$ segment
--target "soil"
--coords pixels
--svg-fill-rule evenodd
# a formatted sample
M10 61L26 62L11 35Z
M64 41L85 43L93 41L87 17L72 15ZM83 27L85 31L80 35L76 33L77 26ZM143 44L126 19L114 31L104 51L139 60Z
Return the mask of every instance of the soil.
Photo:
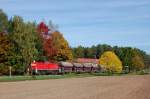
M36 80L31 81L11 82L1 82L0 85L0 99L150 99L150 75L136 75L132 76L103 76L95 77L75 78L56 79L46 80Z

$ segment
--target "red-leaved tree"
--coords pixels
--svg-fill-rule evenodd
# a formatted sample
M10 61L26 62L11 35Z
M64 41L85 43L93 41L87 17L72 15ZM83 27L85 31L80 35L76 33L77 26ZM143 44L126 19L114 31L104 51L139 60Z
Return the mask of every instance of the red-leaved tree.
M43 22L40 22L40 23L37 28L38 33L40 33L44 35L47 35L49 30L47 25Z
M57 51L52 44L52 41L51 34L49 34L49 30L50 31L47 25L43 22L42 22L38 25L37 30L38 32L41 40L42 42L42 47L44 51L43 53L45 57L46 56L50 62L51 60L52 62L52 58L55 54L56 56Z

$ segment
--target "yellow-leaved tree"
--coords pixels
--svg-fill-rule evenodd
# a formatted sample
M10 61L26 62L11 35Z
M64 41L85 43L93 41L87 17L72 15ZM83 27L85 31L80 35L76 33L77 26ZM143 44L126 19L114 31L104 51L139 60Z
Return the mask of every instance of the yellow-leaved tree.
M104 52L101 56L99 60L99 63L102 67L103 68L107 71L112 72L120 73L122 70L122 63L118 57L114 52L110 51L105 51L107 52Z
M54 61L55 60L60 61L72 60L73 57L71 47L70 49L69 45L67 41L59 31L54 31L56 32L51 33L52 43L53 46L56 50L56 55L53 56Z

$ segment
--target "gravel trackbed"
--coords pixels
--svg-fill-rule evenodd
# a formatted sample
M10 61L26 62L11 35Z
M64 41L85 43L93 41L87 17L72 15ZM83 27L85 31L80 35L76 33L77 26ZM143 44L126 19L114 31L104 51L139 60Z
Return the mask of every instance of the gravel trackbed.
M46 80L36 80L31 81L11 82L1 82L0 85L0 99L150 99L150 75L139 75L134 76L103 76L95 77L75 78L56 79Z

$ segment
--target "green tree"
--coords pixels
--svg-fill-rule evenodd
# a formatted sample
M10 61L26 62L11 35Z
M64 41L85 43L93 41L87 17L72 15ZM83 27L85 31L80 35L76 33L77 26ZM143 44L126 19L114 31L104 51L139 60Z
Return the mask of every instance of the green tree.
M109 51L105 51L107 52L104 52L101 56L99 60L99 64L105 69L110 72L115 72L120 73L122 70L122 63L119 58L114 54L116 53Z
M0 9L0 32L7 32L8 26L8 18L6 14L4 13L2 9Z
M83 58L84 56L84 47L80 46L79 46L76 48L71 49L73 50L73 54L74 58Z
M118 56L121 60L123 64L123 68L124 70L126 65L127 66L129 67L129 72L130 72L136 69L136 68L137 67L133 66L139 62L133 61L137 59L138 56L140 58L140 62L143 62L144 64L144 59L145 53L142 51L136 48L126 47L119 47L121 48L117 47L114 47L113 49L114 51Z
M150 70L150 55L145 55L144 58L145 69L149 70L148 69Z
M23 58L25 62L25 66L28 66L25 68L29 68L30 67L30 63L37 58L38 53L38 49L37 51L36 47L37 42L38 38L37 37L36 26L32 23L29 22L25 24L25 29L23 32L24 35L22 37L25 39L21 42L23 43L21 51Z
M131 63L132 53L132 48L130 47L119 47L115 46L114 48L113 46L113 50L120 59L121 60L123 65L123 69L125 69L125 66L129 66L129 69L131 67Z
M73 55L75 58L79 58L77 57L82 58L97 58L98 59L100 55L101 57L102 53L104 53L106 51L112 51L112 47L110 45L104 44L100 45L102 44L100 44L96 46L88 47L78 46L77 48L73 48Z
M97 49L96 56L98 59L100 55L101 56L105 51L112 51L112 47L110 45L104 44L101 44L97 45Z
M127 66L129 67L129 71L132 71L136 68L133 65L132 58L134 58L137 54L141 59L141 61L147 60L147 54L143 51L139 49L130 47L120 47L116 46L112 47L110 45L102 44L98 44L98 45L90 47L84 47L80 46L75 48L73 48L73 56L76 58L80 57L85 58L97 58L98 60L99 56L100 56L106 51L111 51L115 52L115 53L119 58L122 62L123 68L122 68L123 70L126 69L126 65ZM146 61L146 65L148 62L149 61ZM148 67L147 64L146 66Z
M19 62L16 68L17 69L21 69L24 73L29 67L31 62L35 59L36 59L38 52L36 48L37 39L36 26L35 24L29 22L27 23L24 22L22 18L18 16L14 16L12 20L11 21L11 34L10 32L11 39L14 44L14 48L16 48L12 51L14 52L14 57L16 58L15 62L12 63ZM19 60L21 61L16 61Z

